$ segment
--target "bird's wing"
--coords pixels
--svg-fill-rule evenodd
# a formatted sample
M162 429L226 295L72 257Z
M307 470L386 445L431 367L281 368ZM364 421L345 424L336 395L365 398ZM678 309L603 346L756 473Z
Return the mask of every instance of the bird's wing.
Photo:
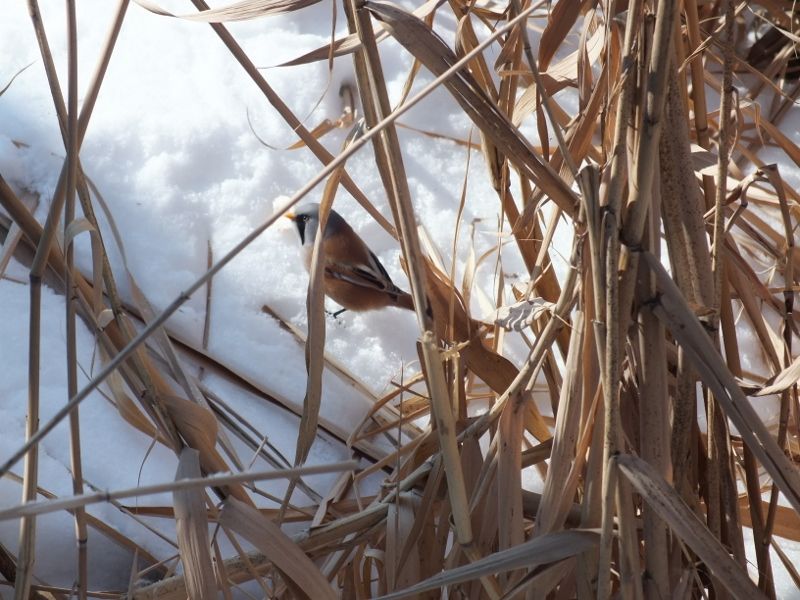
M380 277L387 285L389 289L396 288L391 279L389 275L382 264L374 253L370 249L369 253L370 265L370 270L374 272L380 273Z
M370 251L370 264L346 264L336 261L329 261L326 265L326 273L331 277L342 280L355 285L392 294L400 294L401 290L394 284L382 265L374 254Z

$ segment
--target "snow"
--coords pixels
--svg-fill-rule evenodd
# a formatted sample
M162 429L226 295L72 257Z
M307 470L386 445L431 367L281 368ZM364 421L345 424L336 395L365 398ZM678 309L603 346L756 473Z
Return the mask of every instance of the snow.
M129 9L81 150L82 167L103 197L120 232L129 270L157 313L206 270L208 245L217 260L276 210L322 166L309 150L270 150L254 134L277 148L288 148L297 138L207 25L159 17L134 4ZM208 354L300 411L306 386L303 347L260 310L266 304L294 325L304 329L307 277L300 263L296 233L287 221L269 229L213 279ZM24 3L4 3L0 22L0 79L5 80L34 60L0 99L0 172L14 188L43 198L35 216L43 221L63 162L64 150L33 30ZM109 401L96 391L80 407L85 477L103 490L172 480L178 462L173 454L124 422ZM376 395L387 392L392 378L418 368L416 351L417 325L411 312L390 309L361 315L347 313L328 326L326 351L360 376ZM448 261L458 202L441 178L462 179L468 153L462 146L401 131L401 143L406 147L412 195L428 229ZM329 9L318 5L297 14L230 25L237 40L259 66L270 67L328 43ZM307 127L341 116L340 84L353 81L351 57L338 58L330 76L325 62L290 69L268 68L261 72ZM0 413L10 433L0 437L0 456L8 456L23 443L27 390L27 320L20 317L4 328ZM43 294L42 423L66 401L64 298L45 287ZM235 394L235 409L291 461L299 418L211 374L203 382L225 399ZM37 570L49 583L70 587L74 574L72 519L63 513L39 519ZM116 3L99 0L78 3L80 94L88 87ZM399 286L408 289L396 242L343 190L335 204L370 245ZM321 418L347 432L360 422L374 401L327 372ZM56 495L71 495L68 429L62 423L44 440L39 479ZM413 110L406 122L466 140L470 125L461 117L441 118L442 106L453 101L440 90ZM106 575L90 580L90 589L125 589L131 567L128 552L91 553L92 570ZM111 506L97 505L89 509L159 557L172 556L174 549ZM380 211L390 214L369 147L348 161L348 172ZM206 297L202 289L169 320L169 328L185 340L200 344ZM66 43L63 4L42 1L41 8L62 84L66 83ZM466 223L482 218L490 231L498 220L494 203L476 201L494 195L480 172L469 181ZM0 302L7 314L27 315L28 287L7 279L0 281ZM387 82L394 98L400 97L410 57L387 41L387 72L398 74ZM350 450L323 433L312 448L309 464L350 459ZM99 215L122 296L131 300L121 252L116 248L106 215ZM79 321L80 362L87 374L97 370L93 337ZM18 504L21 489L15 481L0 482L0 506ZM18 522L0 522L0 540L13 553L17 548ZM77 265L87 271L92 266L88 234L77 238ZM347 132L339 129L321 141L336 154ZM311 486L326 492L336 475L309 477ZM7 275L26 282L27 268L13 262ZM136 500L141 505L171 505L167 495ZM491 236L477 236L480 253L497 241ZM236 440L242 462L250 463L252 452ZM284 485L272 482L259 487L280 496ZM162 529L167 521L143 518ZM101 536L91 531L91 548ZM172 3L177 11L185 10L185 3ZM308 199L319 201L320 187ZM369 477L360 491L369 493Z
M309 150L270 150L252 132L276 148L287 148L298 139L207 25L157 16L131 4L81 150L82 167L102 195L121 234L129 270L157 313L206 270L208 245L217 260L270 215L322 167ZM304 328L307 278L298 256L299 241L289 222L270 228L213 279L208 353L243 377L300 410L305 388L303 347L260 309L265 304L299 328ZM42 196L36 216L43 221L65 154L34 33L23 2L4 2L0 8L0 86L26 64L35 61L0 98L0 173L16 190ZM351 57L338 58L329 74L326 61L289 69L273 67L329 42L330 5L320 4L298 12L228 26L270 84L308 128L341 115L340 85L353 80ZM127 424L102 392L93 392L80 407L85 478L104 490L172 480L178 460L173 454ZM347 313L328 325L326 351L360 376L377 396L389 390L391 381L417 369L417 325L411 312L390 309L363 314ZM416 212L449 266L459 198L452 193L462 181L468 153L464 146L399 129ZM27 395L28 287L9 278L27 281L27 269L14 262L0 285L0 307L19 319L5 319L0 347L0 418L4 424L0 453L5 458L22 445ZM66 402L64 299L45 286L43 297L41 396L43 422ZM457 282L471 242L478 256L496 244L497 202L479 152L473 152L459 247ZM236 409L291 461L299 418L211 374L203 382L223 398L235 397ZM38 519L37 573L52 584L70 587L74 577L72 518L62 512ZM116 4L104 0L78 2L80 92L82 101ZM335 205L369 244L399 287L409 287L398 261L398 244L342 189ZM334 374L326 373L321 417L347 432L360 422L374 401ZM402 119L404 123L467 141L471 128L446 92L439 89ZM126 589L131 566L129 553L90 531L91 589ZM42 443L39 480L58 496L71 494L68 427L62 423ZM99 504L89 510L159 557L173 556L175 549L112 506ZM347 162L348 173L380 211L390 215L369 146ZM63 2L44 0L40 4L62 85L66 85L66 38ZM195 344L202 339L206 290L199 291L169 321L170 329ZM400 97L412 59L390 40L380 45L392 101ZM320 434L308 462L316 464L348 459L352 453L329 435ZM115 247L106 215L99 216L122 296L131 299L121 254ZM87 374L98 370L93 337L79 321L79 361ZM0 520L0 542L15 554L19 523ZM19 503L19 484L0 479L0 507ZM92 264L88 235L77 239L77 264L85 270ZM479 288L491 292L495 264L488 260L479 271ZM331 153L337 153L348 131L339 129L321 140ZM506 273L524 272L513 247L502 253ZM327 491L336 474L307 479L318 490ZM139 505L170 505L170 496L137 499ZM189 2L159 2L178 13L190 12ZM238 441L234 443L246 465L251 461L251 451ZM280 496L284 486L274 481L259 487ZM787 580L781 583L781 598L799 597L789 591ZM162 530L171 520L142 519ZM413 89L431 80L423 69ZM337 32L347 29L339 10ZM474 222L478 232L471 237L467 226ZM320 187L307 200L319 201Z

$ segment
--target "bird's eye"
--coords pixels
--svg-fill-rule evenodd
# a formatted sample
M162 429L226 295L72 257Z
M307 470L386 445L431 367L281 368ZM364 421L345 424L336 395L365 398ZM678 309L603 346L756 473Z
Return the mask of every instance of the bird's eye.
M307 222L309 219L308 215L302 215L301 214L300 219L302 222Z

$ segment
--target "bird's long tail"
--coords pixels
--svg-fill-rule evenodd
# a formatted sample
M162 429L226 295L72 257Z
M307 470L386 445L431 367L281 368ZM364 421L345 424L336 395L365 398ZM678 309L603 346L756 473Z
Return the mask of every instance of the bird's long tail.
M407 309L413 311L414 309L413 297L409 293L401 292L397 297L397 304L399 307Z

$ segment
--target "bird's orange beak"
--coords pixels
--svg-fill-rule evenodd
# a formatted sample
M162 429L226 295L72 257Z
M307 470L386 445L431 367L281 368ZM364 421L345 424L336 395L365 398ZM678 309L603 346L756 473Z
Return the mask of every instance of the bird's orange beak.
M296 214L292 212L288 212L284 214L284 217L289 219L293 221L296 220Z

